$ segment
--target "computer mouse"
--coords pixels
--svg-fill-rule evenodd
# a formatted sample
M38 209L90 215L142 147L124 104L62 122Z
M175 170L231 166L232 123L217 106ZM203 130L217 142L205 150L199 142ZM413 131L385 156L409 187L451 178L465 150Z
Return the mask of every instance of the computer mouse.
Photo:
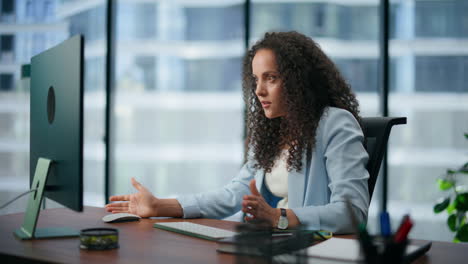
M103 221L107 223L128 222L126 221L136 221L140 219L141 218L140 216L128 213L117 213L115 214L109 214L103 217L102 220Z

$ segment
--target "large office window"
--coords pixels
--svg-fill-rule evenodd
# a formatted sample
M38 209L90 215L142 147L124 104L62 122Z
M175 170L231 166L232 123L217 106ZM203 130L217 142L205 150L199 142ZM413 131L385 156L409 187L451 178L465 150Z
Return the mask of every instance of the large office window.
M84 154L84 182L85 186L84 201L86 205L103 205L104 175L103 163L104 159L103 145L104 87L105 67L104 63L105 19L104 1L11 0L1 0L0 5L0 161L0 201L4 202L24 191L29 190L29 74L22 76L21 65L30 63L31 57L47 49L76 34L83 34L85 38L85 75ZM0 212L1 214L26 210L27 198L23 198ZM56 206L54 202L48 202L47 207Z
M114 159L110 184L110 194L131 193L130 177L136 177L160 198L209 190L222 186L239 171L243 158L243 105L241 91L241 63L244 52L244 1L234 0L213 1L195 0L191 1L117 0L117 13L114 103L112 113L112 155ZM390 27L390 116L408 116L408 125L393 128L389 145L389 209L395 225L403 213L410 212L416 222L412 237L451 241L451 232L440 228L446 221L445 215L432 215L432 206L441 194L434 182L446 169L461 164L466 158L467 143L462 134L468 131L468 74L468 2L464 0L395 0L391 2ZM106 0L0 0L0 164L0 200L4 201L28 188L29 168L29 93L28 78L21 75L21 65L29 62L31 57L75 34L85 35L85 205L104 205L104 155L105 58ZM333 60L356 93L360 103L362 116L379 116L379 44L379 0L320 1L312 0L253 0L251 4L250 31L252 44L267 31L297 30L313 38ZM375 232L380 191L377 186L369 215L369 227ZM0 213L24 210L25 200Z
M378 1L266 1L258 0L253 1L250 26L252 34L251 44L268 31L285 31L294 30L309 36L317 42L328 56L334 61L358 97L361 106L362 116L377 115L379 111L378 104L378 42L379 23L378 16Z
M390 54L394 63L394 77L389 100L390 114L394 116L408 116L408 124L403 127L398 127L393 131L389 145L389 210L394 213L395 219L405 213L410 213L415 220L415 226L410 235L416 238L452 241L453 235L446 225L447 216L445 212L438 215L433 215L432 208L438 198L446 195L437 189L436 179L442 176L447 168L457 168L466 161L466 152L468 145L462 134L468 132L468 88L467 84L468 64L468 21L466 15L468 11L468 2L455 0L417 0L413 1L395 1L392 6L395 28L390 44Z
M258 0L253 2L251 17L252 22L251 27L253 34L251 42L255 41L267 31L285 31L294 30L306 34L318 43L322 49L334 62L355 93L360 104L361 116L380 116L379 101L379 45L378 41L379 33L379 1L273 1L262 1ZM369 217L369 228L375 228L375 221L379 207L379 200L381 193L378 186L374 192Z
M390 49L390 116L408 116L408 125L394 128L390 137L389 166L389 209L396 226L404 213L410 212L416 222L411 237L442 240L451 240L452 236L445 227L446 216L436 216L432 214L432 206L441 195L434 181L448 168L462 164L467 144L462 133L468 131L468 90L466 85L468 41L466 13L468 6L466 1L434 1L412 0L407 1L392 1L390 29L392 39ZM251 29L254 41L266 31L275 30L296 30L308 35L318 42L326 53L331 57L356 93L360 103L362 116L381 116L378 90L380 85L378 67L379 1L273 1L253 1ZM368 226L374 233L379 229L377 220L381 190L377 186L370 209Z
M117 1L116 82L115 107L113 112L115 161L110 186L111 194L133 193L130 178L135 177L159 197L172 197L178 194L193 193L211 190L222 186L239 172L243 156L243 107L241 89L241 58L244 52L243 42L244 32L243 3L238 1L125 1Z

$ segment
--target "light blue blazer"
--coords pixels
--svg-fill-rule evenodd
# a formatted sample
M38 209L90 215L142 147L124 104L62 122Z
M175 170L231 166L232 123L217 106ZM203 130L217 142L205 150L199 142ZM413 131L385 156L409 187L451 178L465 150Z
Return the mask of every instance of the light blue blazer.
M316 132L316 145L308 162L307 161L306 150L303 155L303 167L301 171L292 170L288 176L288 207L293 210L301 223L311 230L326 230L338 233L350 233L354 231L345 203L345 197L349 198L353 206L354 212L359 221L367 221L369 201L368 182L369 176L366 166L368 159L368 155L363 145L364 138L360 125L351 113L345 110L329 106L324 112ZM221 189L192 195L181 196L177 198L183 209L184 218L194 218L199 217L220 219L232 215L240 210L243 195L250 194L249 183L252 179L256 179L257 189L267 198L264 183L265 171L253 168L254 160L249 159L242 168L237 176Z

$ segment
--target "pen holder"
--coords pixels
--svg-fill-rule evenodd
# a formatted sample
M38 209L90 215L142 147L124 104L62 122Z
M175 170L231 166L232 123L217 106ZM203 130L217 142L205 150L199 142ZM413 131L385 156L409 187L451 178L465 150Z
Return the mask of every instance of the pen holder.
M401 242L395 242L392 236L388 237L374 236L372 240L372 244L365 247L362 247L364 255L365 263L370 264L378 263L387 264L395 264L404 263L405 257L404 259L407 244L409 243L407 239Z
M385 247L382 255L383 257L383 262L381 263L403 263L405 258L405 253L408 242L407 238L403 241L399 243L394 242L393 239L388 239L386 240L390 240L385 243Z

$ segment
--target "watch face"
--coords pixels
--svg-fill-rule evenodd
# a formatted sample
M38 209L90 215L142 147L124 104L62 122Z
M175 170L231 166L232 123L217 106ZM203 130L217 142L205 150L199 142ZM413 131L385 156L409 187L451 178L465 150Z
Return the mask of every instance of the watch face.
M278 228L281 229L286 229L288 226L288 221L287 217L281 216L280 217L278 223Z

